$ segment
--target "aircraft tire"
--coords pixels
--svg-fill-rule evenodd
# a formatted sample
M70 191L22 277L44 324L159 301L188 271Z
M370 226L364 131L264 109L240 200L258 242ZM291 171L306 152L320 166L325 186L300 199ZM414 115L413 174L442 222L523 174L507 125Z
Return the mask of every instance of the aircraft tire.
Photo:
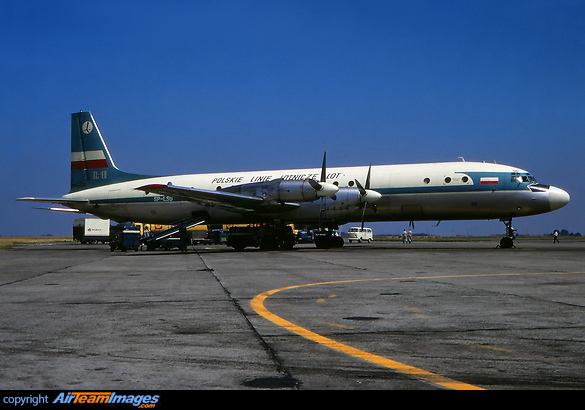
M509 249L514 247L513 239L509 237L503 237L500 241L500 248Z
M290 239L285 237L285 238L282 239L279 245L279 249L282 250L291 250L294 246L294 240L291 241Z
M330 242L327 237L316 237L314 242L316 247L319 249L328 249L331 247Z
M315 244L317 248L322 249L328 249L332 248L343 247L344 243L344 242L343 238L339 237L333 237L321 236L323 237L319 237L315 238Z

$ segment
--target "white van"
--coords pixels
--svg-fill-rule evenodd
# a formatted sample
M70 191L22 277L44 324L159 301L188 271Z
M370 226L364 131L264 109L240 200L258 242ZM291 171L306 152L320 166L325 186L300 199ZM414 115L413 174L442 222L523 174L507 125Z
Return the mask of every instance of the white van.
M373 232L371 228L351 227L348 231L348 239L350 243L355 240L360 243L363 241L371 242L373 239Z

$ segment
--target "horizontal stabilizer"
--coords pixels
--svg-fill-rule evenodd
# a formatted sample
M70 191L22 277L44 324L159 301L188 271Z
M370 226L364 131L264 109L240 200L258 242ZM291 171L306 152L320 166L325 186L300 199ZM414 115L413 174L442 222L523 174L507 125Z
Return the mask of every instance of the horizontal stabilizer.
M85 204L89 203L89 199L77 199L55 198L44 198L26 197L18 198L17 201L24 201L37 202L52 203L64 205Z
M81 211L76 209L68 208L58 208L54 207L44 208L34 207L33 209L45 210L52 211L62 212L75 213L85 213Z

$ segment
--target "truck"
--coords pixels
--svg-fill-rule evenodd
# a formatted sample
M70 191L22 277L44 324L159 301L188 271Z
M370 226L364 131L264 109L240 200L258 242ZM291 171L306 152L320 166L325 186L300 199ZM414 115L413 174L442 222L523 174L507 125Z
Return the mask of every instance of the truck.
M74 220L73 231L73 239L85 244L90 243L99 243L97 242L106 243L110 241L110 219L88 218L79 218Z

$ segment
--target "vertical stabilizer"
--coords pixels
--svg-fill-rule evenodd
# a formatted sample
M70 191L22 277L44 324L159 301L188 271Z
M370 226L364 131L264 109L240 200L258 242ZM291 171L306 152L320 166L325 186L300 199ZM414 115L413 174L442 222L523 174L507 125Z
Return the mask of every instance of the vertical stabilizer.
M115 165L100 132L94 119L90 112L85 112L72 113L71 132L71 188L70 192L74 192L85 189L121 182L151 177L146 175L132 174L119 170Z

